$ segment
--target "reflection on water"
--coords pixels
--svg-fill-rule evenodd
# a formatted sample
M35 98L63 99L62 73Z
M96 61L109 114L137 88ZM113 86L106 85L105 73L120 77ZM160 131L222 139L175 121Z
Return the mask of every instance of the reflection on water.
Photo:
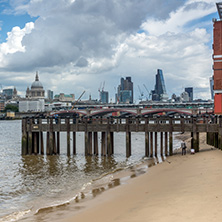
M110 157L91 156L87 157L84 156L84 134L81 133L77 134L77 156L66 157L66 136L61 135L61 155L47 156L35 155L25 156L21 156L21 121L0 121L0 162L1 166L0 177L0 218L9 215L8 220L14 220L26 214L22 221L30 221L30 216L34 221L47 220L47 215L50 212L54 213L54 207L59 206L68 210L71 206L73 210L80 207L71 205L68 203L83 201L89 197L94 197L103 192L104 190L115 187L125 182L123 178L114 178L113 173L125 168L129 168L130 172L126 178L133 178L147 171L143 168L139 169L133 168L134 165L139 163L144 155L145 145L143 133L136 133L132 134L132 155L129 159L125 157L125 133L114 133L114 155ZM156 162L152 160L147 165L152 165ZM34 217L35 212L40 212ZM43 213L47 208L47 213ZM99 149L102 147L99 144Z

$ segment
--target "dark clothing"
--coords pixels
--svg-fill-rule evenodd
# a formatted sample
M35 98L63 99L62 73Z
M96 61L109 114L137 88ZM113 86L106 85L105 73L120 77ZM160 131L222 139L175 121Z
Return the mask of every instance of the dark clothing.
M187 149L185 142L182 142L181 145L182 151L182 155L186 155L186 147Z

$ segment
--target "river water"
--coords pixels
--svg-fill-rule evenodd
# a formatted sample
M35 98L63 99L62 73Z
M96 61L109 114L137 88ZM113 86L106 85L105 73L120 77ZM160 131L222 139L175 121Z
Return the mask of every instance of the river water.
M0 121L0 164L1 168L0 173L0 221L51 221L56 207L57 216L59 211L61 216L63 211L69 210L70 206L77 210L78 208L77 204L80 200L87 199L87 195L91 198L106 189L123 183L126 178L122 178L122 182L114 176L117 172L129 171L130 175L128 179L146 171L149 164L151 165L157 161L161 162L161 156L157 160L144 158L145 148L145 139L144 133L132 133L132 156L126 159L125 148L125 133L114 133L114 155L111 157L84 157L84 133L77 133L77 156L66 157L66 135L61 133L61 154L52 156L41 155L21 156L21 120L13 121ZM137 168L143 162L149 162L145 168ZM180 141L174 140L174 148L179 146Z

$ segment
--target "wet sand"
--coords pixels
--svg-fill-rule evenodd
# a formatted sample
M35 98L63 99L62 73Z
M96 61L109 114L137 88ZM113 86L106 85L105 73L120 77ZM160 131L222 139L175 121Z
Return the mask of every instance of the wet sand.
M153 221L157 222L188 221L202 222L207 221L222 221L221 203L222 199L222 152L209 146L205 142L206 134L200 134L200 152L193 155L189 154L190 139L187 140L188 150L187 155L182 156L180 149L175 156L168 157L166 161L151 168L145 174L130 180L125 184L116 187L105 192L93 199L82 203L81 209L75 212L68 212L66 218L57 221L69 222L73 221L84 222L88 221L107 222L115 221L128 222L136 222ZM181 139L186 139L190 137L185 134L181 134Z

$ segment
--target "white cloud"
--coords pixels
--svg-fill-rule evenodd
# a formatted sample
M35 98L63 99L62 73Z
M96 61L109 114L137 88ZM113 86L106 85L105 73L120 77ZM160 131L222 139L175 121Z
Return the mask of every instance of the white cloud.
M164 72L168 93L181 93L182 87L193 86L198 88L198 96L207 94L208 78L211 74L211 50L208 45L210 37L203 25L199 28L196 21L216 11L215 1L199 0L191 0L187 1L181 0L139 0L136 5L134 0L125 0L121 1L111 0L33 0L29 1L21 0L15 0L13 11L17 13L27 12L32 16L39 16L35 23L29 23L22 29L18 27L12 29L6 42L0 45L0 64L2 68L0 74L2 80L10 81L4 77L6 72L22 76L24 90L34 79L35 70L40 70L40 79L47 90L51 88L57 92L64 92L80 94L84 88L90 90L93 96L97 96L97 90L101 81L107 80L106 89L114 94L114 88L118 85L120 76L132 76L136 93L138 85L146 84L152 90L154 86L154 76L157 68L162 68ZM144 34L137 33L141 28L145 30Z
M32 30L34 27L34 23L33 22L27 23L23 29L22 30L19 26L13 27L12 31L7 33L7 41L0 44L0 66L6 66L6 60L5 56L8 54L13 54L17 52L25 52L25 47L26 46L22 45L22 40L25 35L30 34Z
M149 19L145 22L143 23L141 27L151 35L161 35L167 32L179 33L184 31L184 26L190 22L195 21L193 20L199 19L205 16L215 12L215 5L213 4L208 4L211 2L205 1L195 1L193 0L186 3L181 7L175 11L174 11L169 14L169 18L165 20Z

